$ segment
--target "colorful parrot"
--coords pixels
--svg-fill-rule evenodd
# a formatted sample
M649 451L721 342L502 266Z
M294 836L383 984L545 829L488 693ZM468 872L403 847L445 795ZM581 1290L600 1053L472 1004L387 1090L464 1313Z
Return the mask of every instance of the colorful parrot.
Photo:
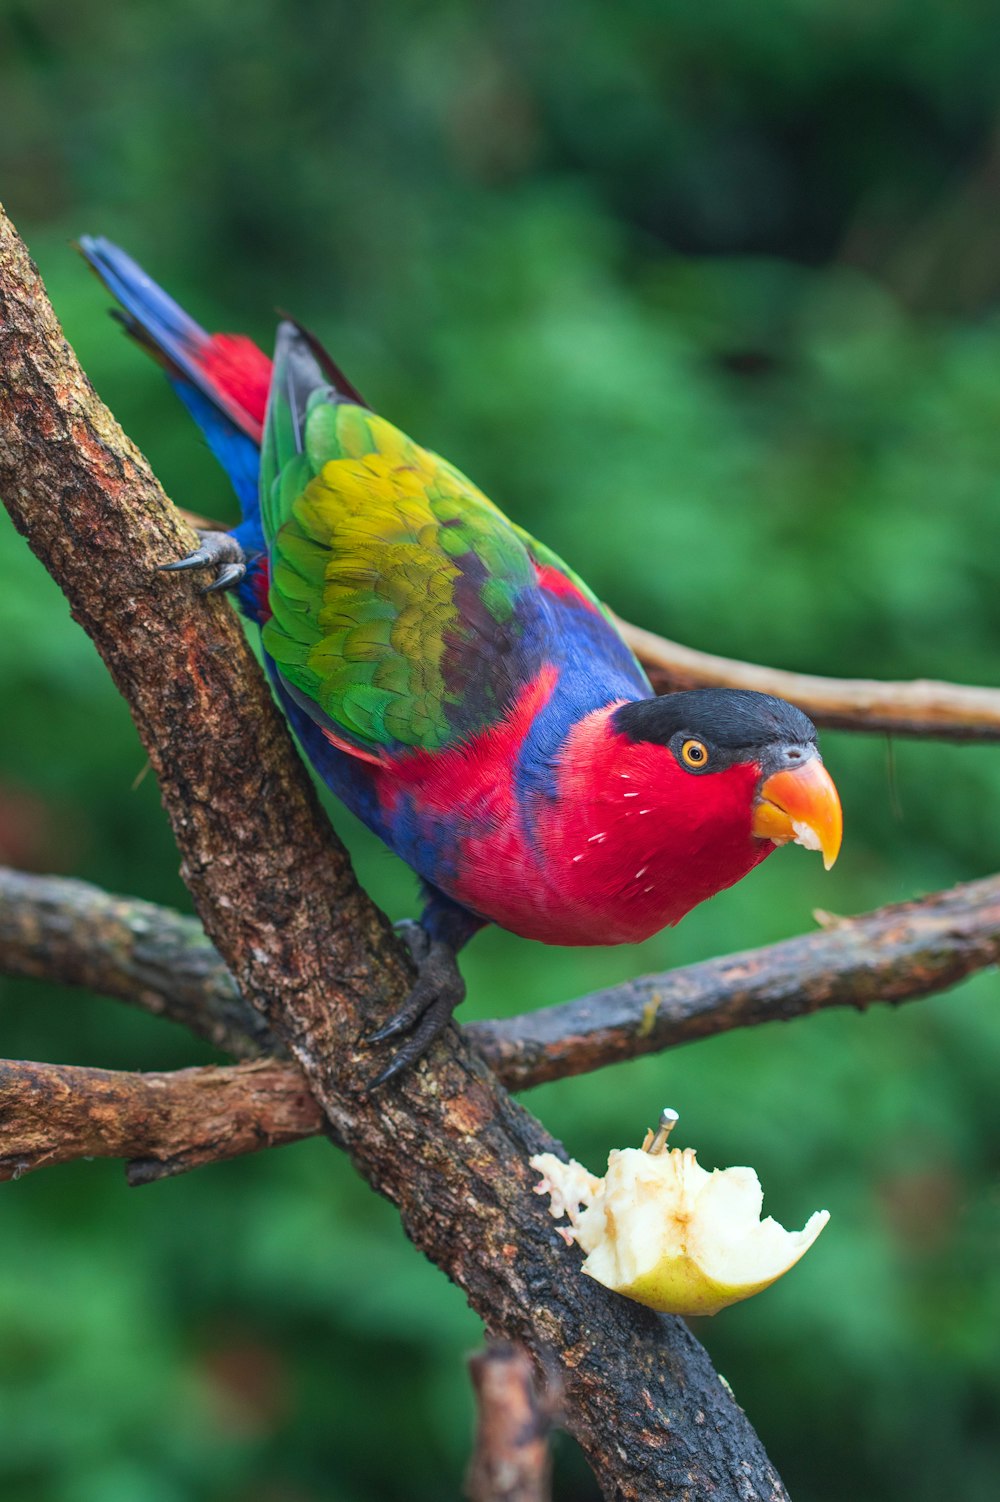
M260 626L265 662L276 695L313 767L338 797L419 875L427 900L419 922L402 925L419 976L403 1008L370 1041L406 1037L371 1086L382 1084L425 1052L465 994L455 953L486 922L556 945L638 943L748 873L780 844L794 841L821 852L828 869L841 847L842 817L837 791L819 756L812 721L784 700L754 692L712 688L657 697L607 611L568 565L509 519L459 471L375 414L311 335L287 320L278 329L274 363L246 337L206 333L118 247L87 236L80 249L125 311L117 314L132 337L155 354L233 482L244 518L231 532L204 531L197 551L165 569L214 569L210 590L234 588L244 612Z

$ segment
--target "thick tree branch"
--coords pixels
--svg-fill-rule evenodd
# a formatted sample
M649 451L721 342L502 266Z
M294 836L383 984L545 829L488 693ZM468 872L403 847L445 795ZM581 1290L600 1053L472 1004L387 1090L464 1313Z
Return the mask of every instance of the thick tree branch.
M908 736L987 741L1000 740L1000 690L925 680L895 682L863 679L836 679L766 667L700 652L619 620L620 628L647 671L657 693L698 687L731 686L773 694L799 705L819 726Z
M822 930L767 946L648 976L527 1014L465 1025L462 1031L508 1088L520 1090L741 1027L795 1018L824 1008L915 1000L948 989L970 974L1000 962L1000 877L992 877L859 916L829 921ZM185 1023L214 1040L224 1024L237 1058L262 1047L255 1016L195 920L157 906L109 896L83 882L24 874L0 867L0 972L80 983Z
M346 856L331 835L229 606L153 569L190 543L146 466L87 385L47 303L42 286L9 222L0 218L0 490L17 525L59 583L127 700L157 776L196 909L247 1000L262 1013L299 1061L331 1127L369 1182L396 1204L410 1238L462 1287L493 1333L524 1343L537 1363L551 1350L564 1380L566 1424L588 1455L607 1497L648 1498L781 1499L786 1495L751 1428L682 1321L660 1319L580 1277L535 1195L527 1158L553 1144L452 1029L402 1085L373 1098L358 1088L375 1063L361 1039L403 999L411 977L390 928L356 886Z
M129 1183L141 1184L213 1162L301 1139L324 1130L322 1114L307 1089L302 1073L289 1063L264 1060L235 1066L187 1069L167 1074L135 1074L59 1065L0 1060L0 1180L15 1179L38 1168L83 1157L125 1158Z

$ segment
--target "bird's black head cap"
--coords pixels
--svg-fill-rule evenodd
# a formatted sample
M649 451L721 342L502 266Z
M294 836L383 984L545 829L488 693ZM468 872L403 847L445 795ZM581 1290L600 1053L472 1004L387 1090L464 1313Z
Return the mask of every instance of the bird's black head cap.
M723 688L711 688L678 692L622 705L612 716L613 728L633 741L647 741L668 745L679 735L695 736L721 752L750 751L776 745L815 746L816 730L811 720L799 709L778 697L753 691Z

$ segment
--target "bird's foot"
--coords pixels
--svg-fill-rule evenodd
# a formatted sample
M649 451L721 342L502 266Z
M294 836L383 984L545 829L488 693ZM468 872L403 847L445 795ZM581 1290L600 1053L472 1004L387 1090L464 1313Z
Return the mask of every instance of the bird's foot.
M201 590L203 594L232 588L240 582L246 573L247 559L240 542L230 533L213 530L199 532L201 540L199 547L183 559L159 565L160 571L177 571L199 568L215 568L215 578Z
M455 1009L464 998L466 988L458 968L455 950L448 944L432 938L419 923L408 920L395 926L406 945L418 971L417 979L404 1004L387 1023L367 1038L368 1044L377 1044L404 1034L408 1035L389 1063L366 1087L372 1092L409 1067L423 1055L447 1025Z

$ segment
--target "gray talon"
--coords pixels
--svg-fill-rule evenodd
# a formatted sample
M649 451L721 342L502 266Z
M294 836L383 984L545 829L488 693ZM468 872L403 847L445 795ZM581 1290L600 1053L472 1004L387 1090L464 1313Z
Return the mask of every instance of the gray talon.
M245 555L239 541L229 533L215 530L200 532L201 545L185 558L158 565L160 571L179 571L213 566L216 570L216 578L203 589L202 594L231 588L245 576L247 564Z
M415 964L419 967L420 963L426 958L430 945L430 936L420 922L410 919L403 919L394 924L394 930L398 936L402 940Z
M220 567L215 580L203 588L202 593L206 594L231 588L241 581L246 572L246 565L241 562L232 562L224 564Z

